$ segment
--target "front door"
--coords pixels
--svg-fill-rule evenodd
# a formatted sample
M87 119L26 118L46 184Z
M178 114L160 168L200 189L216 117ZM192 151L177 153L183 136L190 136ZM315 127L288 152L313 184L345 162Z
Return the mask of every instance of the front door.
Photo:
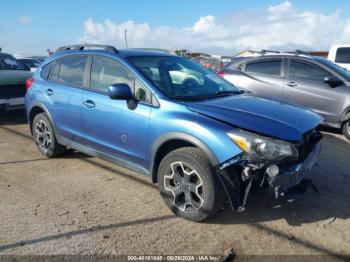
M331 75L331 73L317 65L308 62L295 59L290 59L288 79L285 83L285 88L284 92L285 100L306 107L323 116L326 122L332 123L336 123L341 109L343 97L326 83L324 83L324 78Z
M146 155L148 143L148 138L149 120L152 107L151 104L151 94L148 89L144 87L128 69L118 61L108 57L99 56L92 57L91 76L89 88L84 91L83 100L83 127L85 132L86 144L88 147L123 161L133 162L146 167ZM130 86L135 96L136 103L131 103L134 101L116 100L112 100L108 95L108 86L117 83L125 83Z

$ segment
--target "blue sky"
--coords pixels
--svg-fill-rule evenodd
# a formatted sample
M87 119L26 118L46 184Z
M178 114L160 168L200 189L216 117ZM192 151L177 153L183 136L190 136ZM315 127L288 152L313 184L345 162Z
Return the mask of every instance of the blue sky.
M124 44L120 36L120 32L127 28L130 43L133 47L151 45L155 47L185 48L218 53L228 53L247 48L272 47L291 48L300 46L315 49L326 48L337 39L335 34L342 34L341 41L347 41L350 22L350 5L348 0L330 0L316 1L310 0L270 1L249 0L245 1L221 0L223 1L197 0L187 1L183 0L173 1L132 0L124 1L82 0L38 1L0 0L0 45L4 51L19 53L45 53L46 48L55 48L63 44L75 43L79 41L90 42L107 42L119 46ZM287 30L292 30L294 34L288 34L281 37L275 36L273 32L283 31L284 24ZM334 21L336 25L336 31L326 28L329 32L320 33L324 28L323 24L328 25ZM315 36L311 39L309 31L303 31L306 26L312 27ZM264 25L272 30L261 30L257 33L256 29ZM302 31L295 35L299 25ZM303 34L309 39L303 42ZM171 43L167 43L167 39L172 39ZM256 39L251 38L255 33ZM317 29L318 19L320 25ZM323 39L330 38L328 42Z

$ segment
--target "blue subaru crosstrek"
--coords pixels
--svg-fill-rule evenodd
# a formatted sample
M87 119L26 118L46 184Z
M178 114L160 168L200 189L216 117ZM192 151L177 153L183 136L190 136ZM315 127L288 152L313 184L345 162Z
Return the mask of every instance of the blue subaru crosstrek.
M148 176L156 183L167 206L177 215L193 221L201 221L208 218L221 208L226 200L230 201L231 207L240 211L244 210L248 194L253 182L267 189L276 197L283 196L302 181L305 174L316 162L322 136L318 130L323 118L310 111L287 104L256 97L239 89L214 73L187 59L166 53L141 50L118 50L112 46L98 45L74 45L59 48L54 55L47 59L26 83L27 89L25 104L31 132L40 152L47 157L55 157L65 152L68 147L112 162Z

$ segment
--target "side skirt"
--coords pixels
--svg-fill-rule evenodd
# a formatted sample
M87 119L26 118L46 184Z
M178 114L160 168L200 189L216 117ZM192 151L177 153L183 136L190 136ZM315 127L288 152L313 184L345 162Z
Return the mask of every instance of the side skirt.
M117 157L102 152L81 144L62 137L57 135L57 139L60 144L91 156L100 158L106 161L123 167L138 173L141 173L142 175L151 176L149 171L143 167L139 165L137 165L131 162L124 159L116 158Z

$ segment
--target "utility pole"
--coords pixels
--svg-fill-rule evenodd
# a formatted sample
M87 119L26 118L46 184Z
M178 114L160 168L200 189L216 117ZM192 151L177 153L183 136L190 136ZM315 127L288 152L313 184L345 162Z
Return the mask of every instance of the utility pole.
M127 29L125 29L124 32L125 43L125 47L128 48L127 37Z

